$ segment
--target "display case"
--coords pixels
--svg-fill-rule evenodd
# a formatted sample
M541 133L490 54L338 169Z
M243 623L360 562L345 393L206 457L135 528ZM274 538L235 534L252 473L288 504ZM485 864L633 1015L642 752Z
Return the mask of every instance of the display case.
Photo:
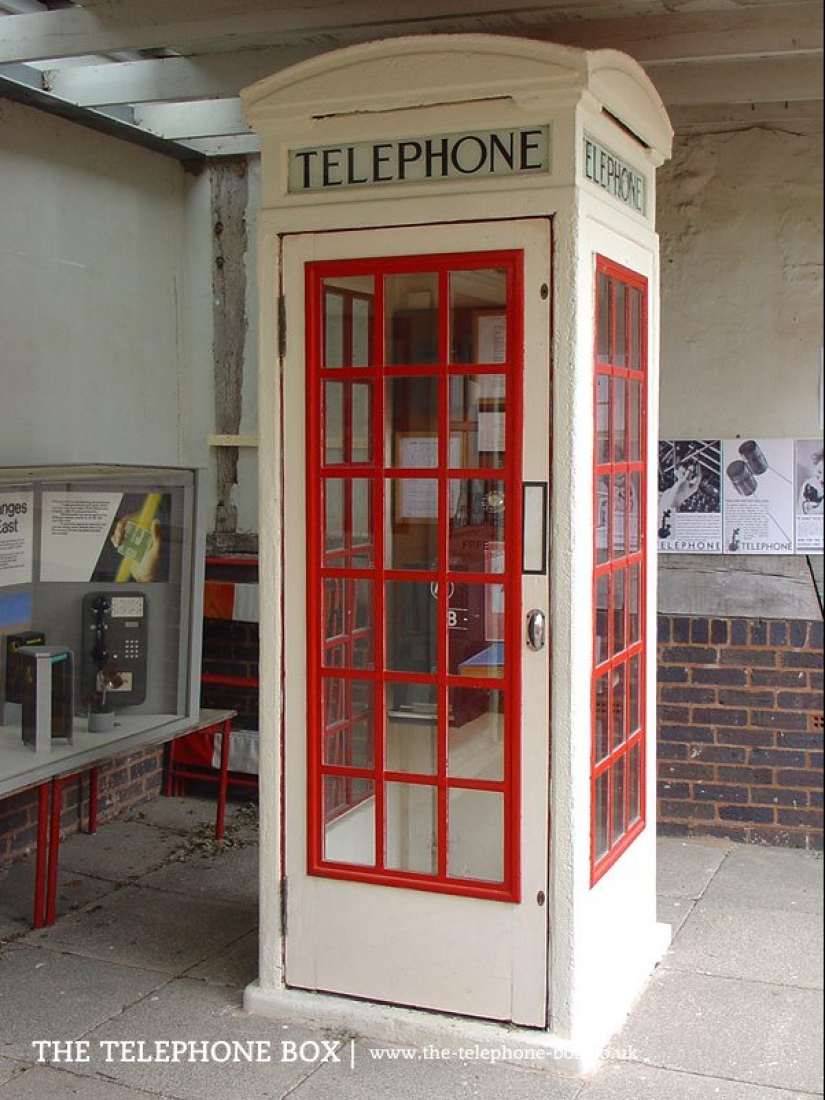
M51 705L72 706L75 732L92 733L112 722L124 730L167 727L170 735L198 716L204 546L204 535L200 501L200 470L183 468L97 465L87 466L0 468L0 632L2 639L3 727L5 739L21 736L24 703L38 694L29 669L45 662L25 662L25 653L58 646L72 655L72 676L58 679L60 698Z

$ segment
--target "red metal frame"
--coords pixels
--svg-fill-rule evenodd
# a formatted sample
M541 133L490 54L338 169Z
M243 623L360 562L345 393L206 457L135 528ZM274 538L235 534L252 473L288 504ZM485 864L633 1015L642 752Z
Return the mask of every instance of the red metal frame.
M594 517L592 725L591 752L591 882L593 886L645 828L646 687L645 678L646 631L645 598L646 549L647 279L601 256L597 256L594 292L596 324L594 346ZM604 785L606 799L598 798Z
M519 900L520 860L520 610L523 328L522 253L507 251L330 261L306 265L307 420L308 868L309 874L509 901ZM449 598L455 584L490 584L491 574L451 571L448 565L450 477L504 481L507 503L504 526L508 565L505 573L494 578L505 586L505 678L469 677L449 672ZM385 561L384 531L385 513L391 506L388 488L400 470L387 464L384 453L385 379L435 376L439 399L438 466L403 470L403 478L438 480L437 565L429 571L390 567ZM449 362L449 273L491 267L507 272L507 363L488 365ZM506 468L450 467L449 386L451 376L506 374ZM501 782L448 775L448 693L451 688L491 688L504 693L505 763ZM504 800L503 881L495 883L452 876L448 873L448 793L458 789L500 792ZM384 344L384 277L410 273L430 273L438 276L437 364L387 366ZM431 685L438 696L437 765L434 775L389 771L386 765L386 689L389 682ZM387 670L385 586L387 581L429 582L437 603L436 671L429 673ZM426 786L436 791L438 869L433 875L387 867L385 784L392 782ZM374 281L369 366L324 366L324 280L369 275ZM371 383L372 450L365 462L354 461L345 402L342 462L327 463L324 448L324 382L351 383ZM374 796L375 851L372 866L334 862L323 857L324 821ZM358 680L371 686L374 721L372 766L354 767L344 752L325 758L323 747L329 736L343 734L359 719L351 705L351 690ZM325 581L339 581L344 604L351 608L357 580L372 584L372 625L325 639L325 624L332 609L323 597ZM345 547L326 554L324 547L326 485L331 478L345 482ZM356 477L370 482L372 546L354 545L350 523L351 486ZM346 691L341 722L331 731L324 731L324 691L333 680ZM369 668L347 666L357 640L370 635L373 655ZM324 781L331 776L339 779L341 804L324 808ZM369 551L371 564L355 566L352 559ZM363 794L364 781L371 783L371 794Z

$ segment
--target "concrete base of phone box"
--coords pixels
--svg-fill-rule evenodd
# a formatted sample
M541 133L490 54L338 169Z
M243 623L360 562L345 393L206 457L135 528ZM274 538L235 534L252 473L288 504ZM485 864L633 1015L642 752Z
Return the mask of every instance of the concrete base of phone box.
M614 1010L610 1017L598 1012L598 1022L572 1039L564 1038L544 1030L450 1015L419 1009L363 1001L337 995L289 988L264 989L256 982L246 987L243 1005L247 1012L286 1023L356 1036L369 1042L412 1047L472 1051L470 1058L483 1064L512 1065L540 1069L566 1076L578 1076L590 1072L602 1059L611 1040L622 1027L628 1014L670 945L671 926L656 923L654 936L649 938L645 959L638 959L636 988L625 990L625 999L614 998Z

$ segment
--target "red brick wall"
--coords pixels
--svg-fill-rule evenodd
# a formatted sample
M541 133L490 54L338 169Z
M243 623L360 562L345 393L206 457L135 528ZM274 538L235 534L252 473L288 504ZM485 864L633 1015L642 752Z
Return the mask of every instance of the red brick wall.
M820 621L709 618L659 615L658 683L659 819L661 832L717 835L745 841L820 848L823 844L823 625Z
M138 753L119 757L100 767L98 778L98 822L103 823L158 796L161 787L163 748L149 748ZM38 797L35 789L0 800L0 864L23 855L34 849L37 827ZM67 835L88 827L88 776L70 778L64 783L61 817L61 835Z

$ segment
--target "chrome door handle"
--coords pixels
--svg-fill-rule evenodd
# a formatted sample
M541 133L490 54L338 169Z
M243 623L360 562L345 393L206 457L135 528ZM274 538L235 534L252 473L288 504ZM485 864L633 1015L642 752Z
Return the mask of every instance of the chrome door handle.
M528 612L527 621L527 643L529 648L534 651L539 651L544 647L546 639L546 617L544 612L538 609L533 609Z

